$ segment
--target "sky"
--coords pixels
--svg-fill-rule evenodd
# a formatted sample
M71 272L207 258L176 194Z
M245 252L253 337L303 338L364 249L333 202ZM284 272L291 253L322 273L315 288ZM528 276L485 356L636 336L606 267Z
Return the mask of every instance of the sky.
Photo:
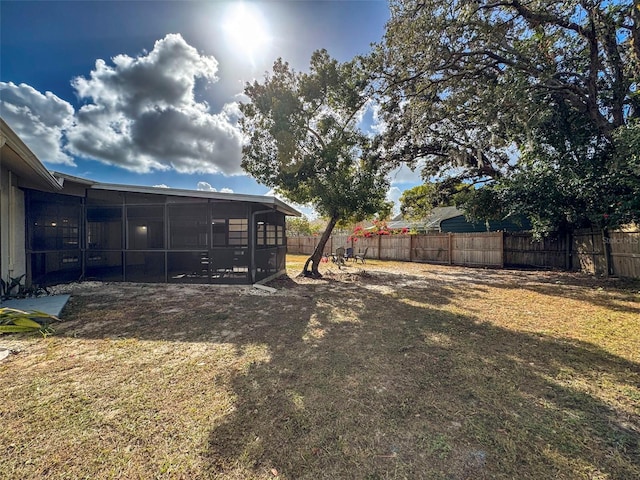
M242 90L247 82L262 80L278 57L288 62L297 71L306 71L313 51L324 48L340 62L368 52L372 43L380 42L389 13L385 0L337 1L23 1L1 0L0 5L0 115L49 169L101 182L262 195L274 193L266 186L259 184L240 169L242 137L237 125ZM393 174L389 199L396 201L403 190L421 183L420 175L405 168ZM306 215L315 216L310 208L298 206Z

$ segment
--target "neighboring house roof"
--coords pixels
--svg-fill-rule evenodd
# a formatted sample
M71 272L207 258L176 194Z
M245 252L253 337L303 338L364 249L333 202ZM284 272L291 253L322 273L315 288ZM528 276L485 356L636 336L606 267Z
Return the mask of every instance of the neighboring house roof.
M487 222L481 221L472 222L466 219L464 211L459 209L454 206L435 207L426 218L416 221L396 219L388 223L389 228L397 229L402 228L414 229L418 231L433 232L471 232L494 231L514 231L527 230L531 228L530 222L526 218L522 217L512 218L500 220L492 220Z
M461 216L464 216L464 212L454 206L448 206L444 207L436 207L432 210L430 214L425 220L425 226L427 230L439 230L441 225L442 221Z
M0 119L0 164L15 174L18 180L18 185L22 187L32 188L36 188L48 191L59 191L62 187L60 183L46 168L37 157L8 125L1 117Z
M435 207L427 217L419 220L411 220L403 219L400 214L387 224L389 228L398 229L406 228L419 230L420 231L439 231L441 222L448 219L464 215L464 212L454 206L449 206L445 207Z

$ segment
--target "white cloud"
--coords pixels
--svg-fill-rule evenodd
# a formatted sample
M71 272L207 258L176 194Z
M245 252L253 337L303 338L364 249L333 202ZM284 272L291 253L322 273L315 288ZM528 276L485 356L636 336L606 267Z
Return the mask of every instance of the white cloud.
M397 184L409 183L414 184L422 184L423 182L421 174L424 164L424 160L419 160L416 165L416 167L412 170L404 164L394 170L389 174L389 178L392 185Z
M196 190L201 191L217 192L224 193L234 193L233 189L227 188L223 188L219 190L218 190L210 184L208 182L200 181L197 184Z
M197 190L200 191L204 191L217 192L217 189L211 186L208 182L201 181L197 183Z
M381 110L381 104L376 103L371 106L372 114L373 121L371 127L370 127L373 132L377 134L383 134L387 129L387 124L382 117Z
M218 62L214 57L202 55L178 34L170 34L156 42L153 49L134 58L124 54L114 57L110 66L103 60L97 60L95 68L88 78L80 77L73 79L72 84L80 98L87 102L77 111L76 124L67 133L70 149L74 154L95 159L140 173L172 169L182 173L210 173L241 174L241 133L237 126L238 108L234 103L225 105L220 113L210 113L208 104L196 101L195 94L196 81L215 82L217 78Z
M170 187L164 184L160 184L156 185L153 185L154 188L170 188Z
M400 212L400 198L403 192L399 187L392 186L387 193L386 197L387 201L391 201L394 204L392 216L397 216Z
M0 82L0 111L3 118L40 160L55 164L75 165L72 159L64 150L62 140L64 131L72 125L74 112L72 105L48 91L44 94L25 84L19 84Z

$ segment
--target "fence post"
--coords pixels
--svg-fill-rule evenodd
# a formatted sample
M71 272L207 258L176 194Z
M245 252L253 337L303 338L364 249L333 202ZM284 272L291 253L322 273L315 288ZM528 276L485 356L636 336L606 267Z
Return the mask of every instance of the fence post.
M565 234L565 240L566 244L565 249L565 271L571 271L572 267L572 244L573 240L572 239L571 234L568 230Z
M593 226L590 231L591 244L592 248L592 258L594 270L594 275L597 275L597 266L598 266L597 262L596 241L596 233L593 229Z
M608 236L608 229L604 228L602 230L602 236L603 248L605 267L605 277L607 277L614 272L611 271L611 257L610 240Z
M381 235L378 235L378 245L377 250L378 254L377 257L379 261L381 258Z
M499 238L500 240L500 252L501 256L500 263L500 268L503 269L505 264L504 259L505 255L504 250L504 243L505 245L504 239L505 233L506 232L502 231Z
M413 240L414 235L409 235L409 262L413 262L413 254L414 242L414 238Z
M449 265L452 265L453 263L452 252L453 254L453 245L452 240L453 234L450 232L448 232L448 257Z

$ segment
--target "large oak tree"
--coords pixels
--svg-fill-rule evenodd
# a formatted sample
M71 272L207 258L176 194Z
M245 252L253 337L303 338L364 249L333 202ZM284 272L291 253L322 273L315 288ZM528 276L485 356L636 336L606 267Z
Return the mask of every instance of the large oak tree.
M576 0L562 1L538 0L390 0L391 14L384 41L376 54L382 65L380 79L385 88L384 117L387 123L386 147L397 161L415 165L419 158L426 164L423 176L488 182L479 200L499 214L525 213L539 229L572 228L589 225L614 226L640 218L640 174L633 148L640 133L637 120L640 116L640 6L637 1Z
M362 128L361 121L373 93L370 71L357 59L342 64L331 58L325 50L313 52L308 73L295 72L284 60L277 60L263 82L256 81L246 85L245 94L250 100L240 106L243 114L241 125L247 140L243 148L242 167L261 183L273 187L291 201L313 205L319 213L330 220L314 252L305 264L303 273L319 276L318 268L327 240L338 222L359 221L371 216L384 207L388 184L387 175L390 165L379 157L373 137Z

